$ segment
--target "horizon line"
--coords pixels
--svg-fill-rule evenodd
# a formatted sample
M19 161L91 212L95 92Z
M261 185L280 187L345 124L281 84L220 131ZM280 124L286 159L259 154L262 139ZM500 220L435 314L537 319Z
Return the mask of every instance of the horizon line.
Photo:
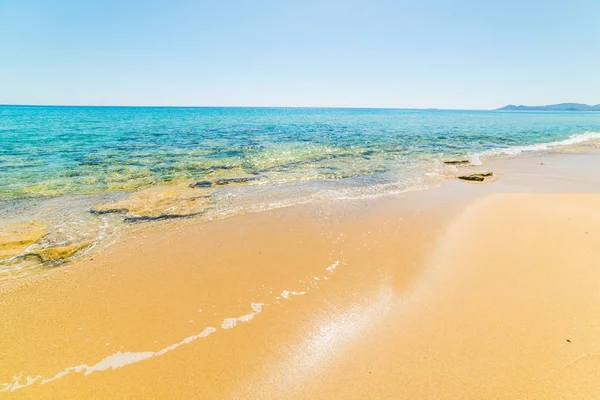
M459 111L491 111L498 110L495 108L490 109L486 108L451 108L429 107L388 107L366 106L294 106L250 105L85 105L63 104L29 104L7 103L0 103L0 106L13 107L62 107L117 108L252 108L307 109L376 109L399 110L436 110Z

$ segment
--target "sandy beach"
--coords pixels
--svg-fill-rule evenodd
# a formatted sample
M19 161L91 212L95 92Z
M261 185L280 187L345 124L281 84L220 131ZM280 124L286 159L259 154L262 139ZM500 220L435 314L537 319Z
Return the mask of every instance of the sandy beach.
M0 1L0 76L6 77L0 85L0 399L395 400L600 400L600 23L600 2L370 1L10 1Z
M11 398L120 398L345 399L378 398L385 399L600 398L600 203L597 152L585 152L498 160L489 164L499 179L483 185L451 180L434 189L372 199L337 201L278 209L204 223L192 219L141 224L110 245L36 279L6 288L0 294L0 396Z

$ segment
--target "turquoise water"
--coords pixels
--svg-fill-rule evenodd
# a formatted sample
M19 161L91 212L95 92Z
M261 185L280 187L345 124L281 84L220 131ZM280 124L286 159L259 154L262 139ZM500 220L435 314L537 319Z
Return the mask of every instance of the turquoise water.
M525 113L372 109L199 108L61 107L22 107L0 106L0 199L128 190L181 179L201 180L217 168L236 168L249 173L267 173L271 170L285 170L291 179L305 178L323 179L374 174L398 170L397 163L406 164L415 160L459 157L488 150L563 140L574 134L600 131L600 113ZM316 164L309 173L306 167L308 163ZM301 176L294 175L295 170L303 172ZM286 180L282 173L276 179Z
M313 199L360 196L430 187L454 172L440 161L465 157L477 164L491 157L512 156L531 151L545 151L566 146L595 144L600 136L600 112L519 112L371 109L100 107L50 107L0 106L0 234L15 224L30 220L41 221L49 232L32 247L44 248L104 237L117 222L132 221L139 217L202 215L218 216L297 203ZM190 183L205 180L213 183L210 192L200 188L205 208L176 205L181 197L170 197L157 205L146 197L143 201L160 210L149 211L131 208L127 218L112 213L93 214L89 211L97 204L125 198L140 190L167 185L184 188ZM242 177L248 182L218 186L213 184L222 179ZM9 270L20 264L11 257ZM190 202L187 193L183 200Z

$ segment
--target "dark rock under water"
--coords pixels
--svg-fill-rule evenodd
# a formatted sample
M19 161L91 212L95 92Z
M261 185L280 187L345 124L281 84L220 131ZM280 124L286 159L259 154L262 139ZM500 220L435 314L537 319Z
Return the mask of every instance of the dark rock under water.
M190 184L189 187L194 188L205 188L210 187L212 186L212 182L204 180L205 181L200 181Z
M458 179L470 181L477 181L481 182L485 180L486 177L494 176L492 172L487 172L485 173L478 173L467 175L459 176Z
M99 215L112 214L123 213L127 213L129 210L125 208L101 209L91 208L90 211L91 214Z
M170 219L174 219L189 218L201 215L203 213L199 213L185 214L164 214L153 216L132 216L124 218L123 221L128 223L132 223L152 221L157 221Z
M450 160L448 161L444 161L444 164L448 164L452 165L459 164L467 164L471 162L468 160Z
M227 178L217 179L215 182L216 185L225 185L233 183L244 183L261 179L261 178L257 176L252 176L254 177L247 177L231 178Z

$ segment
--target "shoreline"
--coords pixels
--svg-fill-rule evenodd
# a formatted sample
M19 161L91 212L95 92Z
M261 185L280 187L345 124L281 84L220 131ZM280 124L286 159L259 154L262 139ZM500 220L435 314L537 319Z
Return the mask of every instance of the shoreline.
M411 385L396 388L392 383L400 371L420 382L433 371L447 393L468 397L465 388L455 387L445 375L453 368L417 363L418 350L411 353L396 335L422 334L419 352L436 343L438 363L461 339L443 348L444 340L436 336L435 322L423 320L448 308L450 315L460 316L462 309L451 309L439 301L451 299L456 304L467 301L455 293L450 296L441 293L467 286L466 272L454 279L454 286L435 286L449 277L430 267L437 257L447 270L460 271L468 255L466 264L481 263L485 252L469 249L467 256L447 250L491 237L499 244L498 257L504 256L505 236L510 224L494 232L502 217L511 222L511 203L535 212L533 205L543 201L549 216L577 208L581 203L597 205L596 195L504 194L494 193L543 192L597 193L597 152L538 156L491 162L485 167L500 174L499 180L485 185L448 181L438 188L378 198L303 205L238 216L202 224L192 220L166 221L130 231L108 248L90 254L43 277L0 292L0 318L7 323L0 330L4 353L0 386L15 396L46 397L98 393L98 397L115 398L132 396L245 398L251 393L264 393L264 398L277 398L277 394L288 393L294 398L357 398L362 390L387 390L379 394L433 393L434 387ZM374 380L366 374L366 365L376 368L379 355L390 371ZM588 243L578 245L574 239L560 248L577 248L584 260L594 260ZM472 375L458 377L462 382L483 384L477 388L499 388ZM387 354L411 358L414 369L396 364ZM537 233L542 221L523 212L522 219L532 218L530 230ZM483 346L494 334L470 337L480 341L482 350L497 348ZM544 251L553 251L526 235L522 242L534 244ZM477 278L483 292L490 284L484 276ZM473 320L490 320L482 313L473 312ZM577 299L579 284L574 281L571 294ZM536 288L530 285L517 292L521 296ZM406 332L405 322L422 326ZM580 352L597 344L586 335L587 345ZM513 304L506 315L520 316ZM443 324L450 324L448 317L440 317ZM286 380L281 371L294 378ZM173 378L182 383L174 387Z
M581 145L598 133L577 134L577 140L568 139L560 142L550 142L529 146L490 150L484 165L479 159L484 153L468 156L469 162L437 162L437 167L430 166L436 177L420 182L416 177L412 187L410 178L407 182L368 184L357 184L356 179L333 181L270 183L257 176L228 171L216 181L228 181L228 185L195 186L193 181L184 181L170 185L158 185L127 193L110 192L94 195L78 195L46 199L37 205L33 203L17 213L18 218L0 229L0 276L0 289L20 284L19 280L35 279L49 269L69 263L93 254L89 249L105 247L118 238L118 232L136 230L138 222L154 224L173 219L179 223L192 218L197 223L205 223L234 216L283 208L335 201L374 199L425 190L434 190L459 176L490 171L499 167L501 172L505 166L518 165L525 169L530 169L529 160L562 157L575 153L582 155L600 153L593 144ZM66 219L45 221L40 215L61 208L62 201L77 210ZM23 219L28 207L36 211L29 217ZM497 175L486 180L485 184L497 179ZM423 169L424 177L433 173ZM512 175L518 171L509 169ZM70 221L74 217L82 220ZM59 224L53 227L52 221Z

